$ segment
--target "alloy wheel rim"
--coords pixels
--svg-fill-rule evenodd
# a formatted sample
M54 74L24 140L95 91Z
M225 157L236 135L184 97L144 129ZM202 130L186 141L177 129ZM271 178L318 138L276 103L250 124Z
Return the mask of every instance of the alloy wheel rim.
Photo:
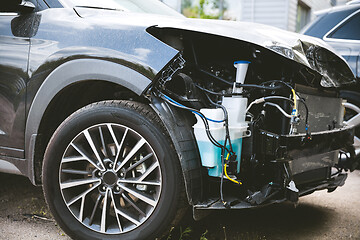
M154 150L144 137L132 129L119 124L109 123L104 123L89 127L77 135L66 148L62 158L59 173L60 190L65 204L74 217L86 227L97 232L105 234L118 234L130 231L140 226L149 218L159 202L162 185L162 178L160 165Z

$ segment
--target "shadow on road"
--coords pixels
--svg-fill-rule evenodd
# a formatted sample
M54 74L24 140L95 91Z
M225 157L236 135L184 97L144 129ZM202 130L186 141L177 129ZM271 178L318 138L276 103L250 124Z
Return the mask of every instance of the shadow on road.
M199 239L205 233L206 238L211 240L254 239L338 239L342 238L347 239L360 239L360 170L349 179L347 184L333 193L329 194L324 191L300 199L300 205L295 209L293 204L287 203L256 209L232 211L215 211L210 215L196 223L192 218L191 211L187 214L180 225L182 229L176 228L171 233L172 237L168 239L179 239L179 233L189 227L191 230L189 237L184 236L182 240L189 239ZM4 219L10 219L13 221L25 221L30 215L37 214L43 216L52 221L51 217L47 210L41 188L33 186L27 178L23 177L4 174L0 174L0 217L0 222ZM59 228L54 228L57 233L59 236ZM357 207L352 206L357 202ZM59 239L64 239L61 235Z
M14 220L20 220L29 215L34 214L49 216L47 209L43 195L41 187L37 187L33 186L27 178L20 176L4 174L0 173L0 182L3 184L0 184L0 217L5 217L10 218Z
M198 222L191 219L191 215L186 217L182 223L182 230L189 226L192 230L192 238L199 239L202 234L208 231L206 235L209 239L226 239L242 239L302 239L311 238L312 234L323 228L325 222L329 221L337 215L325 207L319 206L306 203L302 204L296 208L291 204L286 203L258 209L229 211L222 212L222 211L215 212ZM178 235L176 233L172 235Z

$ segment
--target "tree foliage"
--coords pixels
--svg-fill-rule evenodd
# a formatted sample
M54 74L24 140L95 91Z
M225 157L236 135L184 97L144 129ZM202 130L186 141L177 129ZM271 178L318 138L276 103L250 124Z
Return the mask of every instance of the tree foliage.
M182 6L183 8L183 14L188 17L193 18L215 19L219 19L223 14L223 12L227 9L227 5L225 1L226 0L222 0L223 5L222 12L220 9L221 0L200 0L198 5L193 5L191 0L183 0Z

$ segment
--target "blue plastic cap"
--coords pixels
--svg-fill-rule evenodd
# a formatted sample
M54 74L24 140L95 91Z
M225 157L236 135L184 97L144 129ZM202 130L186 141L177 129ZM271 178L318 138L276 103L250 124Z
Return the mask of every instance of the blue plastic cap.
M252 62L248 61L242 61L244 60L240 61L235 61L234 64L249 64Z

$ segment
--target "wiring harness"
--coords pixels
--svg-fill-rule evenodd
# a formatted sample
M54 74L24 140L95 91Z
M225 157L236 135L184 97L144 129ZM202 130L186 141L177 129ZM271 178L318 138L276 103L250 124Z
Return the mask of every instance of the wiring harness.
M223 191L223 183L225 178L234 183L242 186L242 182L230 177L227 170L229 162L236 160L237 156L233 149L230 136L228 117L227 109L221 104L215 102L209 95L210 95L216 98L229 96L240 95L238 94L227 94L223 92L215 92L205 88L196 84L195 86L203 92L209 103L217 108L222 108L224 115L224 119L211 119L198 110L184 105L178 102L161 92L159 92L159 96L166 102L175 107L190 111L200 117L205 127L206 134L210 142L215 146L221 149L221 171L220 194L221 200L226 207L229 205L224 201ZM307 138L311 140L311 136L309 128L308 117L309 111L304 99L299 95L291 85L283 81L277 80L265 82L261 85L247 84L237 84L237 87L267 90L276 90L284 88L284 87L289 89L291 93L291 99L283 96L268 96L257 99L251 102L246 109L246 114L256 104L264 103L264 106L268 105L275 107L286 117L291 119L291 122L295 122L298 117L298 111L299 113L297 102L298 100L304 105L306 113L305 122L305 129ZM209 122L219 123L223 123L225 128L225 135L224 144L219 143L212 134L209 126ZM277 104L271 101L274 100L281 100L288 101L292 107L292 112L289 114ZM293 130L291 126L290 133L291 135ZM281 84L282 86L276 84Z

